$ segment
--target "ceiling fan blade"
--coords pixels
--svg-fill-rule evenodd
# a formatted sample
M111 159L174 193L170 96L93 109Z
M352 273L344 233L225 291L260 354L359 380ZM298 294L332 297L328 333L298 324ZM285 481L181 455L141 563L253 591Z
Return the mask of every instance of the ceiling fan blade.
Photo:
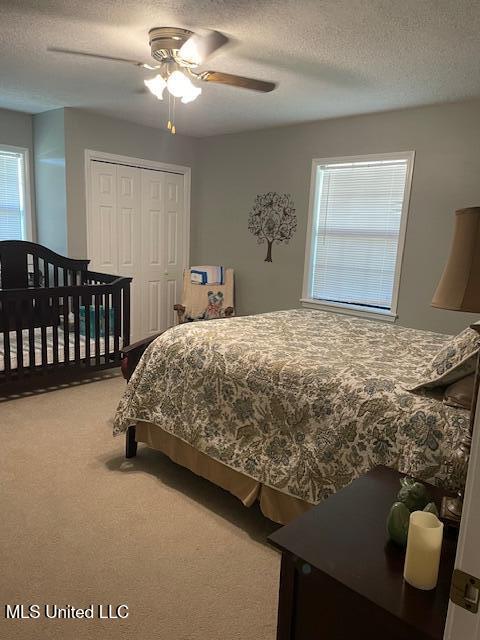
M205 71L196 75L200 80L228 85L252 90L262 92L271 92L277 87L276 83L229 74L215 71Z
M110 61L121 62L132 64L136 66L150 68L157 68L146 65L140 61L124 58L110 56L89 52L73 50L63 48L55 47L48 47L47 50L51 52L63 53L68 54L106 60Z
M180 49L178 57L186 62L197 66L203 64L207 59L211 55L220 48L229 42L229 38L223 34L217 31L211 30L206 35L194 34L186 41Z

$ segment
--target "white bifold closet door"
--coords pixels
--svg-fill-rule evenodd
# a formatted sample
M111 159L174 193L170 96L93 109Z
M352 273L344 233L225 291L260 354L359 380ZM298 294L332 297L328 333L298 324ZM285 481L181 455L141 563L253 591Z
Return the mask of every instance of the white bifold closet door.
M96 161L92 161L92 196L89 220L89 256L92 270L132 277L131 300L131 342L174 325L175 316L172 306L180 301L183 269L185 265L184 248L185 221L184 206L184 175Z

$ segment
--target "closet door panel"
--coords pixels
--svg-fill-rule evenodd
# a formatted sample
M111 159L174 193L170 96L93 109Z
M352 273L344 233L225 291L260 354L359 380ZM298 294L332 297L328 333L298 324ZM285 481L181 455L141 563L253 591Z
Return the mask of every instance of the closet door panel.
M164 307L163 300L163 282L160 280L148 280L143 286L146 293L146 306L148 310L146 317L148 323L145 329L145 335L146 335L158 332L162 330L164 326L164 319L162 315Z
M166 312L165 325L169 327L174 325L176 321L176 313L172 307L179 301L178 292L180 289L178 287L177 279L168 279L166 282Z
M134 268L136 251L134 246L135 226L135 218L132 209L123 208L120 212L119 229L119 264L121 264L124 269L129 269L133 272Z
M143 320L144 334L147 335L161 331L167 327L165 313L166 304L164 283L165 277L164 239L165 229L164 219L165 207L165 173L157 171L141 169L142 187L142 256L141 260L143 279Z
M159 208L148 208L145 220L145 243L148 247L146 253L143 254L146 269L153 268L153 269L162 268L163 264L162 255L162 246L161 239L163 235L162 222L162 212L159 205L153 205Z
M164 245L166 268L169 272L176 272L183 269L183 260L184 212L184 207L183 196L184 192L183 183L184 179L183 175L165 173L165 190L166 194L165 205L165 228Z
M117 166L117 219L119 275L135 277L138 273L141 259L141 183L141 177L139 168L123 166Z
M166 212L166 260L167 268L175 267L178 263L177 248L178 250L178 215L176 211Z
M173 310L173 304L181 302L181 294L183 286L184 250L185 220L184 203L184 175L165 173L165 190L164 243L166 294L166 300L165 327L173 326L176 320L176 314Z
M117 199L116 217L117 221L118 267L117 275L132 277L131 290L131 335L133 341L142 337L142 310L143 306L142 291L142 280L141 257L142 252L141 235L141 170L135 167L117 165L116 185Z
M89 256L91 260L90 269L96 271L107 273L116 274L118 270L116 215L117 198L116 193L116 165L97 162L92 162L92 179L93 183L92 194L91 218L89 222Z

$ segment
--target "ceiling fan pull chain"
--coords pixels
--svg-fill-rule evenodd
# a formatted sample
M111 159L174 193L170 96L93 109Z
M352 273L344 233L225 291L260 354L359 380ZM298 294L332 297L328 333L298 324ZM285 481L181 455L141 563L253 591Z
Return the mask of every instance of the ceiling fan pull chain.
M174 123L175 121L175 112L176 98L174 95L173 100L173 109L172 124L171 131L172 135L175 135L176 133L176 128Z
M169 92L168 97L168 121L167 126L168 130L171 130L172 128L171 115L171 95Z

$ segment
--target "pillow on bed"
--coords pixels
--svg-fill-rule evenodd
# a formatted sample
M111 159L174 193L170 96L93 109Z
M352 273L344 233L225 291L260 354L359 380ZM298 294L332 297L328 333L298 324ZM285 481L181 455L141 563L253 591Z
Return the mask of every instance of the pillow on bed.
M475 371L477 359L477 355L480 348L480 335L473 329L467 328L459 334L451 339L437 354L425 369L421 376L421 382L414 386L409 388L410 391L417 391L421 389L425 389L449 385L467 376Z
M445 404L453 407L470 409L471 407L473 395L475 374L473 373L465 377L448 386L444 393L444 402Z

